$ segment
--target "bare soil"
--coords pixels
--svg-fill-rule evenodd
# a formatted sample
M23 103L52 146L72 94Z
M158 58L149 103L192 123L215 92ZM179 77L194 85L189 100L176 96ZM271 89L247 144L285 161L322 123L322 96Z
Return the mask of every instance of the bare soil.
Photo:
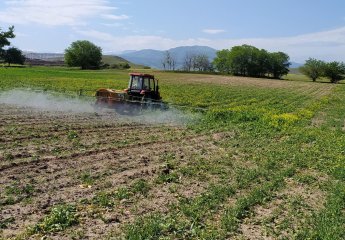
M73 204L77 206L80 217L80 223L67 231L52 234L48 237L55 239L70 239L73 234L83 233L83 238L92 239L98 239L102 236L141 215L152 212L166 212L168 206L182 196L190 197L203 191L205 184L186 179L180 182L178 189L171 191L173 183L157 183L158 176L162 174L167 156L172 155L174 161L180 167L187 164L186 159L192 156L197 156L202 154L205 159L221 150L213 144L213 137L194 133L182 125L142 123L135 121L124 120L114 113L94 114L75 114L59 112L41 112L28 108L19 108L8 105L2 105L0 119L0 193L0 220L13 219L7 226L0 230L0 238L12 238L23 234L47 215L52 207L59 204ZM145 180L150 186L150 190L147 196L136 195L123 200L116 203L116 207L106 208L89 203L100 192L110 193L120 188L130 188L137 179ZM82 182L85 174L91 179L89 183ZM28 193L23 190L29 186L32 188ZM220 133L213 136L217 139L224 134ZM33 235L32 240L41 237Z

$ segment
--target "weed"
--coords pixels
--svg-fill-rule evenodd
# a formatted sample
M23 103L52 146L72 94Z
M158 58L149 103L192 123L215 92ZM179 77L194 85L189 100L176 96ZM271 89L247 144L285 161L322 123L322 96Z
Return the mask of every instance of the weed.
M282 176L280 175L276 176L272 182L268 182L259 187L256 188L250 192L247 196L239 198L236 203L235 207L230 207L225 210L225 214L221 218L222 226L228 234L237 230L240 220L249 215L249 211L251 206L262 203L270 199L273 194L273 192L282 186L284 177L290 171L286 171Z
M0 201L0 205L11 205L20 202L25 199L28 200L34 194L35 190L35 188L30 184L24 185L22 186L17 183L15 183L10 186L6 186L4 192L6 197L5 197L3 201Z
M145 181L147 180L141 179L140 179L136 181L132 184L131 189L131 191L135 194L139 193L140 194L145 195L143 196L147 196L147 195L150 189L150 185Z
M296 176L296 180L300 183L306 184L310 185L316 182L317 182L317 178L316 177L311 175L304 174L302 175L298 175Z
M338 183L331 189L331 193L325 205L328 207L323 209L318 213L313 215L309 225L299 232L296 239L331 239L337 240L344 239L345 237L344 227L345 221L344 211L345 207L345 189L343 184Z
M67 135L67 137L69 140L73 140L78 138L78 133L75 131L69 131Z
M70 236L72 240L76 240L85 239L85 231L83 230L74 230L70 235Z
M9 153L5 153L4 156L4 160L9 161L15 160L13 159L15 158L13 154Z
M115 198L119 200L128 199L131 195L131 194L128 189L129 188L122 187L123 188L119 188L115 191L114 196Z
M95 175L92 174L91 171L85 171L80 174L79 178L82 183L86 185L93 185L95 182L99 177Z
M165 152L165 153L161 155L160 160L164 162L171 162L171 161L175 160L176 156L174 152Z
M179 179L179 175L175 172L171 172L169 173L162 173L157 177L156 181L158 184L167 183L178 183L180 178Z
M6 229L8 226L9 225L14 222L15 222L15 219L12 217L8 217L10 218L6 218L2 220L0 220L0 229Z
M113 207L115 204L115 202L113 198L113 194L104 192L99 192L101 193L97 193L93 198L92 201L93 204L97 204L98 206L105 207Z
M230 196L232 196L235 192L232 186L211 186L210 189L203 194L193 199L181 198L180 202L178 207L183 214L188 217L191 218L193 222L200 221L203 216L208 213L204 210L213 210L219 207L219 203L223 201Z
M139 218L134 224L130 224L125 227L124 232L124 239L131 240L153 239L159 239L161 235L162 237L163 232L169 229L169 225L165 222L164 218L160 215L149 215L151 216L147 216L144 218Z
M168 189L170 193L177 193L178 191L178 185L177 184L174 184L170 185Z
M62 231L71 226L78 224L79 222L76 210L76 207L72 205L59 205L54 207L53 207L49 215L44 218L41 222L37 224L31 229L31 233L42 233L57 232Z

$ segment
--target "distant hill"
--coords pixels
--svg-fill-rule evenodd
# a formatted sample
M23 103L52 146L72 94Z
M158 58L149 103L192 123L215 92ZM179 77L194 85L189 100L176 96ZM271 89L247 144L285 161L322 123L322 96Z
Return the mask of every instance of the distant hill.
M41 60L48 61L64 61L64 54L60 53L42 53L30 52L24 51L23 53L26 58L29 59Z
M153 68L162 69L162 62L164 55L166 51L162 51L149 49L137 51L127 51L119 55L121 57L131 62L138 64L149 66ZM168 50L175 59L176 61L176 68L178 69L183 66L184 59L187 53L190 54L206 54L211 62L216 56L217 50L206 46L185 46L181 47L173 48Z
M290 68L298 68L304 65L304 64L299 63L295 62L289 62L291 63Z
M43 53L27 52L23 52L23 53L27 59L26 62L27 64L41 66L63 66L64 64L64 54L60 53ZM135 64L125 59L118 56L108 55L103 55L102 57L102 61L103 63L111 65L116 64L123 64L127 63L133 68L143 68L146 66Z
M122 54L118 55L121 57L127 60L136 64L139 64L149 66L153 68L157 68L160 69L161 67L161 63L163 58L164 52L162 51L149 49L145 49L145 50L136 51L132 51Z
M145 68L145 66L143 65L133 63L121 57L112 55L103 55L102 57L102 61L103 63L111 65L115 64L119 65L120 64L124 64L128 63L131 67L132 68Z
M102 58L102 62L110 65L112 64L129 63L130 63L130 62L120 57L111 55L103 55Z

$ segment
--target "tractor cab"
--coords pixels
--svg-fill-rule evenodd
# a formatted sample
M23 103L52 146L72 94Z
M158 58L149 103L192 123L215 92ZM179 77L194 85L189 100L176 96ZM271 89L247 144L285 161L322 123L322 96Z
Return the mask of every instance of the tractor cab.
M154 76L149 74L135 73L130 73L130 76L128 88L124 90L127 92L129 100L161 100L161 99L159 91L158 80L154 78Z

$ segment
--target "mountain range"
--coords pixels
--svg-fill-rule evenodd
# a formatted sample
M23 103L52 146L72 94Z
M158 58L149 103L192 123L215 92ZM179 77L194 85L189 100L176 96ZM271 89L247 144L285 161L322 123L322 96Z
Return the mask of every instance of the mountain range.
M163 68L162 64L166 51L162 51L149 49L137 51L127 51L118 55L121 57L129 61L134 63L148 66L154 68L159 69ZM171 55L176 61L176 69L182 68L184 60L187 54L194 55L198 55L203 54L207 56L211 62L216 56L217 50L206 46L184 46L182 47L173 48L168 50Z

